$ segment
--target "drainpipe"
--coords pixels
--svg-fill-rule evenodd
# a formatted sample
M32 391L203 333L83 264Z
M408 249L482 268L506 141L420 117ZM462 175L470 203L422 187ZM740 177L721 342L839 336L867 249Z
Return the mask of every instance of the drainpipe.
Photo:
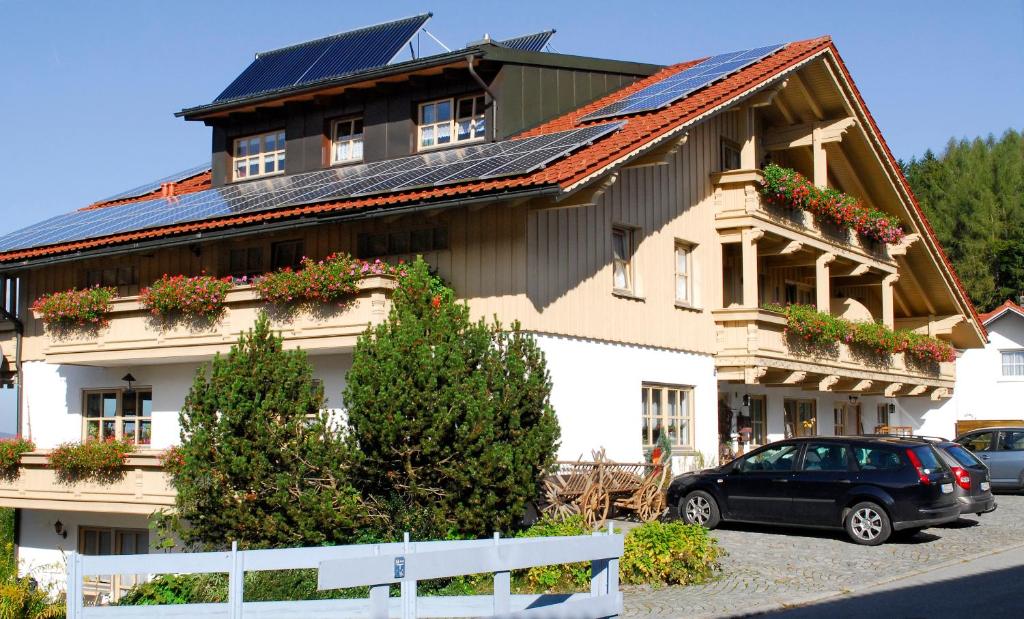
M467 68L471 76L490 98L490 102L489 106L492 111L492 141L497 140L498 130L497 121L498 117L497 112L497 102L495 96L489 87L481 77L476 73L474 65L474 56L471 54L466 56L467 64Z

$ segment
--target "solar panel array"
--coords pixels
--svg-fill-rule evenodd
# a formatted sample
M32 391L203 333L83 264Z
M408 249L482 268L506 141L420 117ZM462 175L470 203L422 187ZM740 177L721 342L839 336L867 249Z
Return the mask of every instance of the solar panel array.
M442 185L453 183L529 173L582 147L620 128L625 123L615 122L533 137L482 144L384 161L235 184L169 198L161 198L64 214L0 237L0 251L9 251L69 242L152 228L292 206Z
M614 117L659 109L669 105L704 87L731 75L781 49L784 45L771 45L753 49L731 52L714 56L692 67L650 85L620 100L605 106L581 118L580 122Z
M525 51L542 51L556 32L553 30L520 36L498 42L501 46L513 49Z
M215 102L237 99L290 87L313 83L387 65L404 47L430 18L430 13L350 31L284 48L258 54L252 63L216 98Z
M109 202L131 198L145 195L160 189L163 183L179 182L208 171L212 168L208 162L200 165L192 167L177 173L152 181L103 199L96 202L98 203Z

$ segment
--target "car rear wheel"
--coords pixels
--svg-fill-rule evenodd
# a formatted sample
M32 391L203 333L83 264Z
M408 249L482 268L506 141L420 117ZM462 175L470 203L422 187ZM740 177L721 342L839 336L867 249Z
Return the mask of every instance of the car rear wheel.
M847 515L845 521L845 528L848 535L855 543L870 546L875 546L884 543L890 536L892 532L890 520L884 509L874 502L862 502L853 506Z
M703 491L694 491L685 496L679 505L679 513L685 523L700 525L710 529L717 527L721 520L720 511L716 501L711 495Z

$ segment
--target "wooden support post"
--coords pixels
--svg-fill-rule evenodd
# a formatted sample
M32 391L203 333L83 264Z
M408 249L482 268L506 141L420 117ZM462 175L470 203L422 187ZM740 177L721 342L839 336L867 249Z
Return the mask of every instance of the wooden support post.
M741 238L743 290L743 308L758 308L758 253L757 242L764 234L763 230L753 228L743 230Z
M823 139L821 127L816 126L812 131L813 178L814 185L820 188L826 188L828 185L827 170L827 155Z
M740 158L740 168L744 170L752 170L758 168L756 156L756 124L754 108L751 106L746 106L739 109L739 133L741 141Z
M891 329L895 328L895 324L893 298L893 287L895 283L899 278L899 274L891 274L884 277L882 281L881 302L882 300L882 321L883 325Z
M830 269L829 264L835 260L835 255L830 253L823 253L816 258L815 266L816 284L816 305L819 312L830 312L830 300L831 296L830 287Z

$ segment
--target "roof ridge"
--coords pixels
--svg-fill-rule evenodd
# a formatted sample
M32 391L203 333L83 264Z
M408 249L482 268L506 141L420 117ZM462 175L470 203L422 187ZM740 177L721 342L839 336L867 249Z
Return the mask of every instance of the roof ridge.
M292 44L281 47L255 53L255 59L265 55L296 49L309 45L326 41L355 33L369 31L380 28L384 26L417 20L425 17L429 19L434 16L432 12L429 12L392 20L379 22L374 24L336 33L329 35Z

